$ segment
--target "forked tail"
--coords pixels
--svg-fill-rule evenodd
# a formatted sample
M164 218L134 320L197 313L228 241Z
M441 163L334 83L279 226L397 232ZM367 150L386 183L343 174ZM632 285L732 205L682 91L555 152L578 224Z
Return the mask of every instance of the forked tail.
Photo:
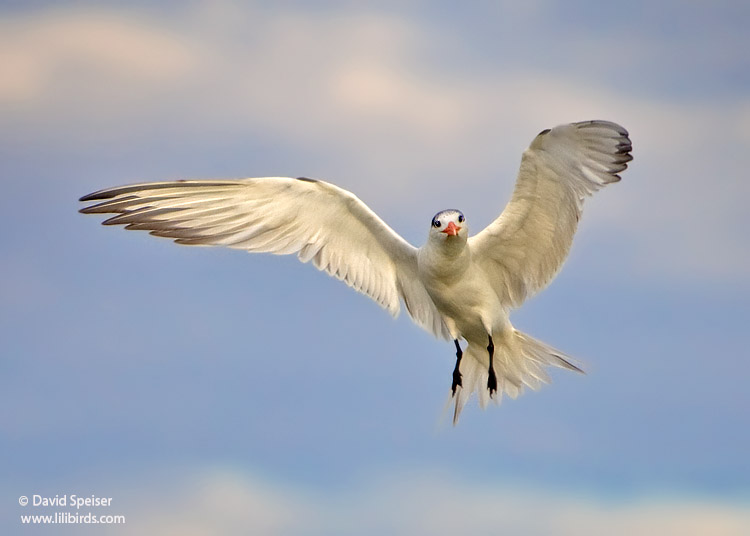
M562 352L520 331L513 330L512 335L494 338L494 367L497 378L497 393L493 394L492 400L499 404L504 394L515 399L527 386L536 391L543 383L549 383L550 379L545 369L549 365L583 373L579 367L573 364L573 359ZM454 406L453 424L455 425L463 408L474 392L477 393L480 407L485 408L490 399L487 386L489 359L487 351L484 347L470 344L464 352L460 367L462 378L462 387L458 387L455 394L451 394L447 404Z

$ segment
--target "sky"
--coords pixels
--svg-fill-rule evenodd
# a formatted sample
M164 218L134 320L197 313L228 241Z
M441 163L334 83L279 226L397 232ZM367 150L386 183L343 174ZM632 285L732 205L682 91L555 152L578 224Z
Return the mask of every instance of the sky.
M738 535L750 533L750 447L747 323L750 318L750 218L745 160L750 146L750 8L746 2L631 2L627 7L602 2L412 2L0 2L0 207L6 223L0 227L0 445L2 534L456 534L584 535L624 534ZM620 181L588 199L569 259L555 281L511 316L515 326L579 359L587 375L551 370L552 384L483 410L471 403L454 429L444 413L455 357L452 343L433 339L402 314L396 321L373 302L294 258L174 245L167 240L99 225L101 217L80 215L78 197L105 187L144 181L261 176L304 176L324 179L352 191L414 245L422 245L435 212L459 207L477 232L496 217L511 194L522 151L539 131L558 124L589 119L613 120L630 130L634 159ZM126 516L126 523L93 527L22 525L21 515L76 511L67 507L20 506L20 496L111 497L111 504L77 511Z

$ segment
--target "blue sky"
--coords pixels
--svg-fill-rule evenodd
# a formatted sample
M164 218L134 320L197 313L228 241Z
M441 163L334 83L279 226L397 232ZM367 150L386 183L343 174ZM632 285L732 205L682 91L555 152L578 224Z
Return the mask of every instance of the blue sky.
M127 525L107 528L106 534L396 534L469 532L492 534L747 534L750 530L750 445L747 332L750 297L746 155L750 145L750 10L744 2L632 3L625 9L594 2L494 2L465 6L419 1L365 3L150 3L94 2L0 4L0 177L4 186L0 294L0 416L4 534L74 534L79 527L20 527L18 515L43 511L17 506L20 494L95 494L114 498L106 513L127 515ZM168 241L99 225L100 218L79 215L77 197L103 187L148 180L281 175L319 177L352 190L415 246L424 242L432 214L447 207L461 208L478 231L499 213L511 193L521 153L538 131L561 123L596 118L616 121L631 131L635 159L620 181L589 200L569 260L553 284L512 316L515 326L581 359L586 377L553 370L553 384L485 411L470 405L455 430L441 419L453 365L453 345L431 339L403 315L395 321L368 299L294 259L174 245Z

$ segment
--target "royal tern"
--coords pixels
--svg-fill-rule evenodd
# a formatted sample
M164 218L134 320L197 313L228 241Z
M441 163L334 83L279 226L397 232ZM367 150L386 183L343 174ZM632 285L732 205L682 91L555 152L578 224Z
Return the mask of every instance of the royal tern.
M273 177L232 180L193 180L145 183L105 189L82 197L81 202L97 201L81 210L83 214L116 213L104 225L124 224L129 229L149 231L152 235L171 238L179 244L220 246L278 254L297 254L301 262L308 262L370 297L396 317L402 300L413 321L437 337L455 341L456 361L450 390L455 424L466 401L475 391L483 408L492 397L499 401L503 393L514 398L527 386L534 389L549 381L544 366L555 366L581 372L565 354L513 328L508 313L549 283L565 261L581 214L584 198L608 184L620 180L619 173L626 169L632 147L627 130L608 121L588 121L558 126L541 132L524 153L512 198L498 218L478 234L470 237L467 218L458 210L444 210L432 217L427 243L418 249L408 243L353 194L330 183L314 179Z

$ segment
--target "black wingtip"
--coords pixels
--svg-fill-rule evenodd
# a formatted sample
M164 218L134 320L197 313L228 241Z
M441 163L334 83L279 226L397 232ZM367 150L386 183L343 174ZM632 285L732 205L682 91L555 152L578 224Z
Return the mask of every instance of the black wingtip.
M82 196L78 201L82 202L111 199L120 193L115 189L106 189L105 190L101 190Z
M586 376L586 372L584 370L567 359L559 355L554 355L559 361L562 367L572 371L577 372Z

